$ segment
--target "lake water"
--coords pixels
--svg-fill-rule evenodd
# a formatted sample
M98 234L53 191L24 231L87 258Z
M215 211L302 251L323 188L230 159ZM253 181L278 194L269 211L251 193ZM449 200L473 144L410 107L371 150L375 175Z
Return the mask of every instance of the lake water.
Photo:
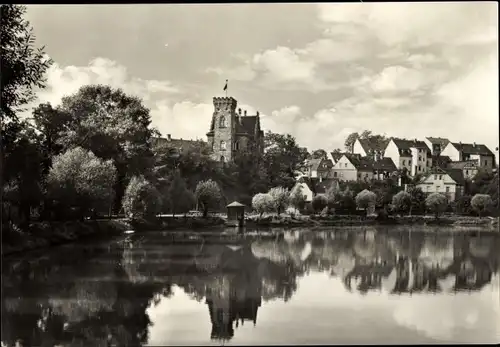
M315 344L359 344L488 343L500 342L500 296L498 271L500 259L500 238L485 234L478 237L460 235L450 236L412 232L378 232L371 229L345 230L334 231L290 231L272 239L252 237L238 244L202 243L198 241L174 242L169 234L160 232L136 234L111 241L68 246L4 259L2 273L2 345L25 346L112 346Z

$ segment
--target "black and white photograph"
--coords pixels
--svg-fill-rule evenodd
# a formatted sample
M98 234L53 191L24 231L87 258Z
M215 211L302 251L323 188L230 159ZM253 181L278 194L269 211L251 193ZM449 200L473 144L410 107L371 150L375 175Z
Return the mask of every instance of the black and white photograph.
M499 111L498 1L368 2L302 3L160 3L0 4L0 85L1 347L123 347L170 346L500 344Z

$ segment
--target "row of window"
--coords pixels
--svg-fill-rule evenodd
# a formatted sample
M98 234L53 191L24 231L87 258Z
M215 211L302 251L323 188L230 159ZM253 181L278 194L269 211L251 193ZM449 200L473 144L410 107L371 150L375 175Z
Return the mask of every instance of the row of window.
M445 188L446 193L450 193L450 188L451 187L447 186ZM426 186L427 193L428 192L432 191L431 190L431 186ZM436 192L439 192L441 187L440 186L436 186Z

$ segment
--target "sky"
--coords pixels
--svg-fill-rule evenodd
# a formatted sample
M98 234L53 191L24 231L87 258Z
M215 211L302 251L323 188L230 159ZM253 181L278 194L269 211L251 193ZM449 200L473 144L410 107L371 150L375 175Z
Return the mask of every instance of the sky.
M38 45L45 45L46 53L56 62L47 73L47 88L38 93L38 101L58 104L63 96L74 93L83 85L94 83L108 84L140 97L151 111L153 125L164 135L186 139L206 139L213 111L212 97L225 95L222 88L229 79L228 92L248 114L260 111L263 130L291 134L308 150L341 148L349 132L366 130L390 136L422 139L427 136L446 137L453 141L484 143L493 151L499 146L498 15L498 2L443 3L228 4L28 5L27 18L34 28Z

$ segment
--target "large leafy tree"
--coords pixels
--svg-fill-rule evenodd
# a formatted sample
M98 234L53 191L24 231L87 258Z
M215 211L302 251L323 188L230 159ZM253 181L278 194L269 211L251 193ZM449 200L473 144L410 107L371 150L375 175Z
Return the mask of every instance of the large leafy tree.
M13 4L2 4L0 7L0 50L1 82L0 86L1 90L1 103L2 119L5 117L11 120L17 120L16 111L22 106L34 100L35 96L34 92L35 88L43 88L45 85L44 74L52 62L44 53L44 47L35 48L35 37L30 23L23 18L27 7Z
M299 147L294 137L288 134L284 135L275 133L268 131L265 136L265 151L263 161L267 173L270 186L281 186L289 189L295 184L294 171L300 169L308 155L307 149Z
M93 152L97 156L104 159L112 159L117 169L117 179L115 183L115 210L119 209L125 187L130 178L137 175L148 175L153 163L153 153L151 149L151 140L154 130L150 127L151 119L148 109L144 106L139 98L127 95L120 89L114 89L109 86L101 85L88 85L80 88L78 92L63 99L59 110L69 115L70 121L66 130L62 133L61 141L65 148L80 146Z

